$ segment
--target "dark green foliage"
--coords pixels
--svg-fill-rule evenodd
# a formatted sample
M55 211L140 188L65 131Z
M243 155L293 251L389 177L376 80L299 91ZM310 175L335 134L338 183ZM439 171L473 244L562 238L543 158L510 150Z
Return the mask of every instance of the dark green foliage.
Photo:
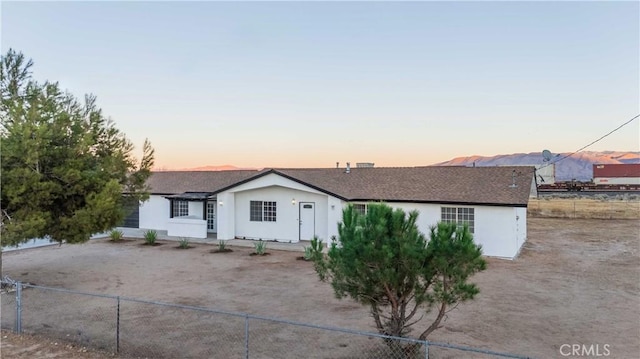
M326 256L314 255L314 265L321 280L330 282L337 298L349 297L369 307L379 333L395 336L406 336L414 324L422 319L423 315L434 312L435 317L430 326L423 330L417 337L424 340L434 330L438 328L447 311L460 302L471 299L480 291L476 285L466 282L472 274L485 269L486 264L481 255L481 248L473 242L473 238L468 228L449 223L439 223L431 229L429 242L416 226L418 213L414 211L407 214L400 209L393 209L385 204L369 204L367 214L362 214L350 206L344 209L342 222L339 226L339 243L333 242ZM389 341L390 347L406 352L407 348L399 348L400 342Z
M2 97L0 107L0 142L2 185L1 192L2 226L2 245L16 245L31 238L48 236L57 242L78 243L88 240L92 234L108 230L119 224L125 216L123 209L149 197L145 184L153 164L153 149L148 141L144 143L142 160L138 164L132 155L133 145L96 106L96 97L87 94L82 102L60 89L57 83L47 82L40 84L31 79L31 61L26 61L22 54L9 50L0 62L0 84Z

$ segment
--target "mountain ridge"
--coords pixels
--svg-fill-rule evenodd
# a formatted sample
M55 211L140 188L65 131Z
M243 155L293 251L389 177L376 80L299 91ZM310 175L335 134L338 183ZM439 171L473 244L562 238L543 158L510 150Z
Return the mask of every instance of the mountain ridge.
M539 166L551 163L555 165L555 181L568 181L572 180L587 181L592 180L593 164L611 164L640 163L640 151L584 151L576 153L563 153L553 154L549 162L543 161L542 152L503 154L488 156L473 155L454 158L450 160L433 164L433 166L499 166L520 165ZM159 171L217 171L240 170L256 170L260 168L242 167L226 164L224 165L210 165L187 168L171 169L159 169Z
M628 151L585 151L576 153L563 153L553 154L550 160L546 163L543 159L542 152L503 154L491 156L484 156L474 155L462 157L457 157L450 160L434 164L440 166L496 166L519 165L527 165L538 166L550 163L555 165L555 181L567 181L575 179L581 181L590 181L593 177L593 164L619 164L640 163L640 152Z

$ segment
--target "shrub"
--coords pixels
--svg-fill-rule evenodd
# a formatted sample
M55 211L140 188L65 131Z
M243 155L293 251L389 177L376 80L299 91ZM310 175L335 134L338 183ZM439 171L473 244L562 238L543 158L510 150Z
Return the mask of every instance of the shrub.
M227 250L226 245L226 241L222 240L221 239L218 243L218 250L219 252L223 252Z
M259 242L254 243L254 253L257 255L265 255L266 253L267 246L266 242L261 241L257 241Z
M189 242L187 238L181 237L181 239L179 241L179 245L178 247L182 249L186 249L189 248Z
M156 242L157 236L157 232L154 230L148 230L144 232L144 237L146 244L150 245L154 245Z
M319 238L316 236L314 236L311 241L310 244L308 258L307 255L307 248L305 248L305 259L308 260L314 260L318 259L319 260L323 258L323 240ZM332 241L336 242L335 241L335 236L332 236Z
M111 240L114 241L121 241L123 238L123 233L121 230L115 229L111 231L109 235Z
M306 261L308 261L312 259L312 248L307 246L304 247L304 252L303 259Z

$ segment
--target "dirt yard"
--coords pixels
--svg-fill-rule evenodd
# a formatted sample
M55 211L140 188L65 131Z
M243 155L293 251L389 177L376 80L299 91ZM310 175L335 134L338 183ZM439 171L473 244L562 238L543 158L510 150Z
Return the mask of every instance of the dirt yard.
M473 278L482 290L476 300L461 305L449 314L443 327L428 339L456 344L541 358L561 357L559 350L563 344L595 345L602 353L606 345L612 358L635 358L640 351L640 220L557 219L529 218L529 238L519 258L514 261L490 259L488 269ZM3 273L15 279L39 285L205 307L373 332L372 320L365 309L349 300L336 300L329 285L318 281L311 264L297 259L299 252L271 251L271 255L262 257L249 256L251 249L234 247L232 253L212 254L213 245L199 245L187 250L176 249L174 242L151 248L141 245L142 240L113 243L103 239L80 245L63 245L3 253ZM202 315L188 319L178 311L122 304L123 331L134 322L136 327L123 334L126 340L139 342L140 354L155 347L180 331L204 332L225 340L229 344L211 343L210 352L202 352L200 357L240 357L233 353L219 354L243 338L242 318ZM95 311L96 302L85 302L84 298L60 294L42 296L49 302L38 303L39 315L35 315L36 289L25 289L24 332L46 335L63 323L77 327L78 336L93 329L91 323L110 322L113 318L113 304L104 304L108 310ZM278 328L271 326L251 337L260 339L261 357L344 357L337 350L355 346L359 339L350 335L335 333L328 334L296 327ZM8 336L2 342L2 357L21 357L16 354L25 347L15 344L15 336ZM433 348L430 352L437 358L470 357L465 353ZM110 347L90 338L78 344L106 348ZM269 353L268 348L279 343L286 343L286 351ZM12 318L3 305L3 325ZM199 345L200 341L190 344L182 336L177 343ZM262 323L252 323L252 330L260 330ZM68 313L62 310L66 305L75 308Z
M561 218L582 219L640 219L640 200L635 196L632 198L617 198L605 197L599 198L581 197L577 196L573 198L564 198L542 197L538 199L530 199L528 205L528 213L529 217Z

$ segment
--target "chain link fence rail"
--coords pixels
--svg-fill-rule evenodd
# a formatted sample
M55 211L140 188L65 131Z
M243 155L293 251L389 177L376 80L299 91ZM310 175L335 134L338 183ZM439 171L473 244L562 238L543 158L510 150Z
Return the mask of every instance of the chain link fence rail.
M16 332L40 335L48 338L71 342L129 357L166 358L223 358L227 359L310 358L359 359L372 358L405 359L424 358L528 358L523 356L451 344L388 336L375 333L323 326L194 306L166 303L47 287L10 281L3 279L0 297L2 314L0 324L2 328Z

